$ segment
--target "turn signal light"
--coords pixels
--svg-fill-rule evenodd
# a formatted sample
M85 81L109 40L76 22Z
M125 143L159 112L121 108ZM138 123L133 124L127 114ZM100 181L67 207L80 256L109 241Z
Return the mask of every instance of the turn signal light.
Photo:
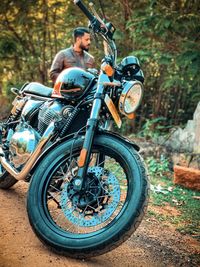
M78 167L80 167L80 168L84 166L87 154L87 149L83 148L81 151L80 156L78 162Z
M113 76L114 72L114 70L109 64L105 63L103 63L101 67L101 70L109 77Z

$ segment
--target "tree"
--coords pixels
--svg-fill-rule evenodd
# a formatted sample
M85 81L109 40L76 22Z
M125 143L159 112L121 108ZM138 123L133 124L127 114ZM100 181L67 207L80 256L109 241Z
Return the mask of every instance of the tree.
M124 57L130 55L138 56L145 75L145 89L144 98L136 122L137 127L140 128L146 119L165 118L162 122L173 124L185 123L191 117L200 98L200 78L199 74L200 64L200 2L195 0L180 0L176 1L152 0L129 1L125 0L94 0L96 10L116 27L115 37L118 49L118 63ZM49 69L55 55L59 50L72 45L72 29L78 26L87 26L88 20L73 2L69 0L28 0L1 0L0 8L0 87L4 96L9 90L11 85L20 86L27 81L37 81L47 85L51 85L48 75ZM91 53L95 56L98 69L103 54L100 41L98 49L92 44ZM127 126L132 132L135 125L133 121ZM83 2L88 6L89 0Z
M144 68L146 79L145 94L146 104L143 110L142 116L146 118L163 116L168 119L168 123L176 124L185 122L191 117L200 98L200 78L199 74L200 62L200 16L199 18L200 4L198 1L189 1L185 0L173 1L168 2L163 0L155 1L156 0L147 1L143 0L138 3L133 16L127 25L131 32L134 40L135 50L134 54L138 56L142 61Z

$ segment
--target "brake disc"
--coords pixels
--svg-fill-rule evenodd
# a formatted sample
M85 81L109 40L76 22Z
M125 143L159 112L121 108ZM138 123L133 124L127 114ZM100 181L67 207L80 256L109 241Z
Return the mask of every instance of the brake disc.
M68 187L69 183L65 184L61 194L60 204L63 212L66 218L75 225L83 227L90 227L98 225L105 222L115 211L120 201L120 185L115 175L101 167L94 166L96 167L88 167L88 173L93 174L98 180L101 186L106 182L106 189L103 189L104 195L97 196L97 203L99 201L99 207L89 207L90 211L80 209L77 205L73 204L73 202L69 197L68 191ZM107 199L106 203L101 203L102 197L105 197Z

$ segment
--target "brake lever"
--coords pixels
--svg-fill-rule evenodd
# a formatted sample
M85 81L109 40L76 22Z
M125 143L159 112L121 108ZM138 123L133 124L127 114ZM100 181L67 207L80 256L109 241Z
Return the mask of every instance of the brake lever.
M97 50L99 47L99 41L97 35L97 34L92 28L92 35L94 39ZM89 27L90 29L90 26Z
M89 5L93 13L100 24L101 31L103 27L105 29L104 33L106 34L108 31L108 29L106 25L102 19L100 17L96 11L94 7L94 5L91 1L89 4Z

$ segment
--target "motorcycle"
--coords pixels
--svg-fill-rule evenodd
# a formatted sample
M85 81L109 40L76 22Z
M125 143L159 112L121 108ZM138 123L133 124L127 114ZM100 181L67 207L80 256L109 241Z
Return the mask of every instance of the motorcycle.
M103 21L98 15L94 8L90 12L81 0L74 0L75 4L80 8L90 21L90 27L94 34L103 38L105 56L102 61L100 72L73 67L62 71L58 77L53 89L35 82L27 83L20 89L12 88L12 92L16 94L10 114L7 120L1 123L0 132L0 189L8 189L20 180L30 182L27 199L27 210L29 221L35 233L44 244L60 254L77 258L87 258L105 253L115 248L127 240L138 227L144 216L147 206L149 194L149 185L147 171L139 152L139 146L135 143L108 129L113 120L120 129L122 122L122 117L132 119L142 99L144 77L138 59L133 56L126 57L117 65L117 48L113 37L115 29L112 23Z

